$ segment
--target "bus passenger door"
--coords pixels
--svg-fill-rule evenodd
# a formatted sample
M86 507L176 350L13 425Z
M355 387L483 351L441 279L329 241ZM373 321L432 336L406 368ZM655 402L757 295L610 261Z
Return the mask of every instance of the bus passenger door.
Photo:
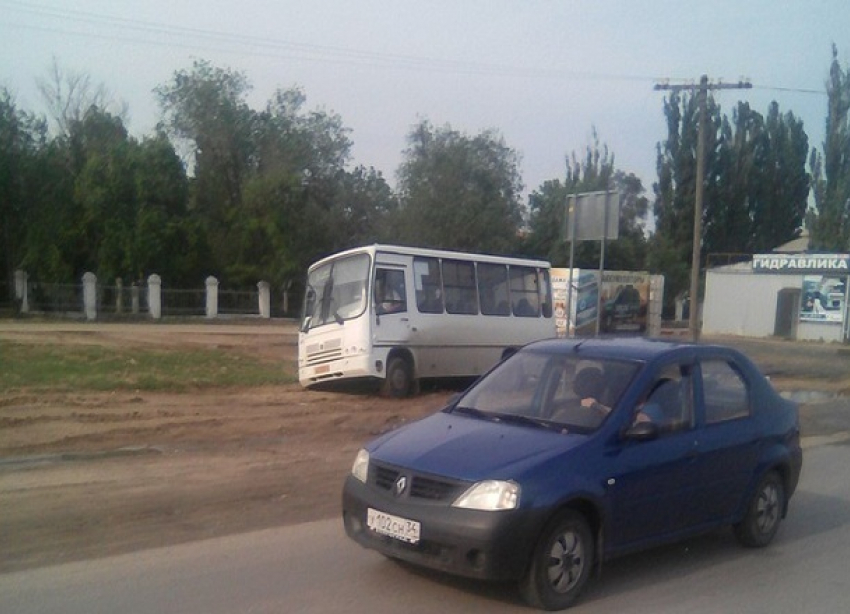
M402 345L408 345L412 329L409 310L411 305L408 295L407 268L404 264L384 264L380 262L376 265L373 289L373 315L374 319L373 340L373 346Z

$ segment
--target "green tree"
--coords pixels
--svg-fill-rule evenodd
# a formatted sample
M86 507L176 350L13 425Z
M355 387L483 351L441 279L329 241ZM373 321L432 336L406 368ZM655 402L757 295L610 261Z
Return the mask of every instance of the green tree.
M333 249L343 249L376 242L385 242L394 240L396 236L392 223L398 209L398 200L381 173L372 167L357 166L353 171L342 173L340 177L339 193L330 212L331 225L334 230Z
M802 123L791 113L781 114L777 103L771 103L766 118L751 109L747 103L740 102L733 115L733 123L722 117L711 173L707 180L704 217L703 253L751 253L769 250L800 235L806 210L810 179L806 169L808 142Z
M755 164L761 171L752 185L752 191L748 199L753 222L751 247L753 252L769 251L801 234L808 205L808 198L811 188L811 177L806 168L809 145L802 121L789 112L781 115L777 102L772 102L769 107L763 135L759 142Z
M529 230L524 249L525 253L550 260L556 266L569 266L569 245L566 235L566 214L568 198L574 194L615 189L621 196L621 208L617 241L606 241L605 267L614 270L642 270L645 266L647 243L644 229L648 214L648 204L641 181L633 174L627 174L616 169L614 157L602 143L594 129L592 144L587 147L581 159L573 152L567 160L565 181L551 180L544 183L539 190L532 193L529 199ZM584 241L576 245L574 266L597 268L600 260L601 241Z
M131 263L126 272L138 281L153 273L165 276L171 285L197 286L205 273L205 268L211 257L209 247L198 217L191 215L188 209L189 181L180 158L165 135L161 133L142 141L134 150L134 174L135 204L133 237L128 258Z
M842 69L838 60L837 48L833 45L829 79L826 85L828 100L828 111L826 121L826 134L822 152L812 151L810 165L812 170L815 208L809 214L807 225L811 233L810 239L812 247L820 250L841 252L850 249L850 68Z
M801 231L809 186L809 177L805 168L807 138L801 122L791 113L781 114L776 103L770 105L766 119L743 102L739 104L730 122L710 95L706 103L705 150L705 176L700 266L708 253L733 253L744 254L771 249L798 236ZM698 132L698 97L674 93L665 101L664 108L668 130L667 140L658 146L658 182L654 185L656 229L649 254L650 271L665 274L665 311L670 314L675 298L686 290L689 284L692 254Z
M199 275L198 261L205 256L203 236L187 214L188 179L177 155L163 134L139 143L129 135L120 118L91 106L82 119L69 122L68 135L57 137L41 146L33 157L29 174L24 177L27 207L22 228L26 229L22 266L35 279L54 282L78 281L83 272L95 271L102 283L112 283L117 276L128 281L135 281L155 272L167 277L172 283L192 277L195 284Z
M338 115L322 110L306 110L306 96L297 88L277 90L262 112L253 111L245 100L251 86L242 73L214 67L207 62L197 61L191 69L176 73L171 83L157 89L164 116L163 125L172 137L190 145L194 173L190 193L190 213L202 222L213 257L206 272L219 276L227 284L252 285L262 278L276 284L300 275L311 259L340 243L340 234L347 236L346 219L335 214L348 185L344 167L350 156L351 143L348 130Z
M185 145L189 150L190 167L194 173L190 207L203 223L215 259L207 273L221 275L227 263L235 262L240 246L233 241L234 224L243 216L241 206L245 184L255 160L254 132L256 124L256 114L247 106L246 97L252 87L243 73L214 67L208 61L196 60L191 69L176 72L170 83L155 89L164 117L161 127L181 146Z
M415 245L462 250L477 250L495 253L511 253L516 252L523 211L520 201L522 186L518 165L519 155L494 131L488 130L471 137L448 126L436 128L424 119L412 129L399 171L399 236L402 241Z
M84 270L95 272L102 281L110 283L135 267L129 258L133 237L133 223L137 206L134 181L133 142L120 119L92 106L81 121L73 121L70 127L70 146L77 171L75 175L75 201L81 215L78 228L84 240L85 251L81 263Z
M10 92L4 88L0 88L0 243L0 262L5 280L0 295L0 301L4 301L12 296L7 294L14 280L14 270L22 265L25 258L26 246L22 229L26 228L29 212L30 189L37 177L39 151L44 147L46 136L46 126L44 122L18 109Z

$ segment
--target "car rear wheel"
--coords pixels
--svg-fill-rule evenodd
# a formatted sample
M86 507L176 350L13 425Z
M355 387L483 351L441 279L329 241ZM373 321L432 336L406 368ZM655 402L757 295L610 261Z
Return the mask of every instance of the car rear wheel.
M782 515L784 503L784 488L781 478L774 470L766 474L755 491L742 521L734 526L735 535L741 544L748 547L763 547L769 544L777 532Z
M543 534L535 549L530 567L525 578L519 583L522 596L529 605L548 610L557 610L571 606L583 589L589 578L593 567L594 553L593 539L588 523L580 513L573 511L568 511L556 519Z

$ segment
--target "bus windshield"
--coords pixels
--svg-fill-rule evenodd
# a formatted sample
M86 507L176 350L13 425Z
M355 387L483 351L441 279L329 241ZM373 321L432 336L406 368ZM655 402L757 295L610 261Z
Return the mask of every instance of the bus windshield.
M310 271L308 278L301 327L303 331L333 322L339 323L359 316L364 312L367 302L367 290L370 267L370 259L368 254L358 254L326 263Z

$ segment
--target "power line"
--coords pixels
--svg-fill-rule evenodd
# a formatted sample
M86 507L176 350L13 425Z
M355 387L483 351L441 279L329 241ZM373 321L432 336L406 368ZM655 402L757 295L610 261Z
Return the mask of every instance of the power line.
M37 5L11 0L2 0L0 4L11 5L14 9L27 14L98 26L104 26L134 31L145 35L180 37L182 42L168 44L177 47L191 47L184 41L188 37L249 48L241 51L250 54L313 61L336 63L355 63L385 68L395 68L473 74L519 75L527 76L531 73L554 77L563 76L591 79L648 80L653 77L638 77L622 75L533 70L505 65L442 59L430 57L383 53L331 46L302 43L278 39L207 30L97 14L78 10ZM19 27L79 36L128 41L127 37L104 33L64 29L42 25L15 24ZM130 42L152 44L147 39L133 38ZM221 47L215 47L215 51L222 51ZM162 44L159 38L155 44Z
M652 76L533 68L409 55L384 53L365 50L297 42L279 39L181 26L100 14L69 8L61 8L16 0L0 0L0 4L22 13L62 21L64 27L14 23L7 24L18 28L126 43L212 51L302 61L365 66L375 68L440 72L456 74L531 77L590 81L659 82L659 78ZM133 36L67 28L67 21L85 25L102 26L132 31L142 36ZM790 93L825 95L827 91L766 85L758 85L754 89ZM656 89L689 88L685 84ZM201 43L189 43L186 39L196 39Z
M171 25L161 23L103 15L73 9L53 7L14 0L0 0L0 5L6 5L24 14L61 20L62 26L15 24L16 27L67 35L159 46L166 44L172 47L209 49L218 52L244 53L248 55L327 63L352 64L376 68L410 70L463 74L594 81L648 82L657 80L657 76L531 68L481 62L475 62L409 55L385 53L338 47L295 42L286 40ZM67 28L67 22L132 31L137 36L131 36ZM190 38L202 42L197 47L189 42ZM230 45L226 50L220 45ZM170 40L163 44L163 38Z

